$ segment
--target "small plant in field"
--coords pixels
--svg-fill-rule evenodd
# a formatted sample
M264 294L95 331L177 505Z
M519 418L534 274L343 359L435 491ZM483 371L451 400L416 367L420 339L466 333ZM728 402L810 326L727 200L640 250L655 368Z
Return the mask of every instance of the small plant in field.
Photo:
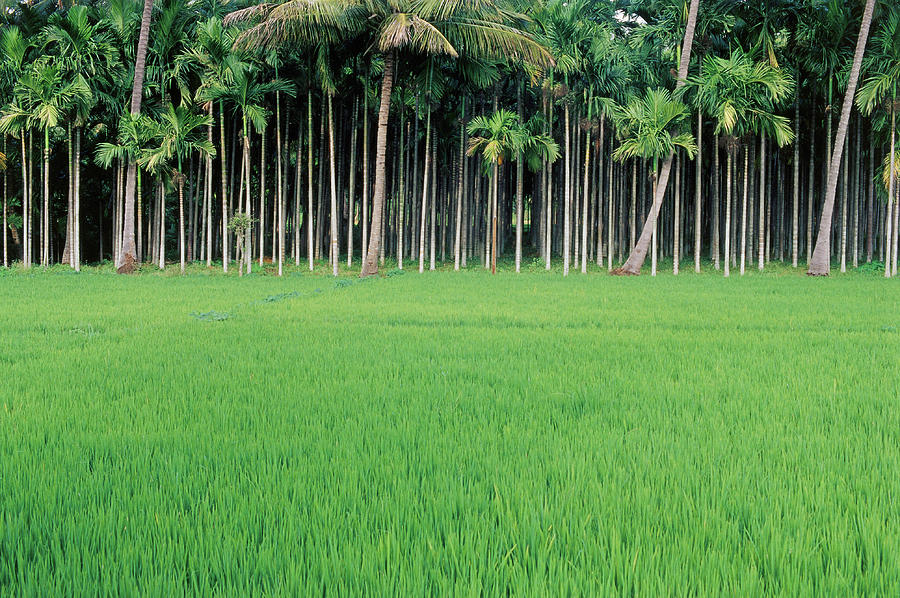
M249 256L248 242L251 227L257 220L251 217L250 214L238 212L230 220L228 226L229 230L235 234L238 251L239 276L243 276L243 267L246 260Z

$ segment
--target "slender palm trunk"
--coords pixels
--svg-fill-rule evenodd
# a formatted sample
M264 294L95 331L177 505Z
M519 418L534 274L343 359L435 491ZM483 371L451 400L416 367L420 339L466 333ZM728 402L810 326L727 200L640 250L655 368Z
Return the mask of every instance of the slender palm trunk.
M499 168L498 163L494 162L492 173L492 196L491 203L492 201L491 236L491 250L490 254L491 260L491 268L492 274L496 274L497 235L497 219L498 197L498 182L499 176L498 172Z
M121 244L121 249L115 259L117 271L121 273L130 273L134 271L136 258L134 211L136 175L136 165L133 160L129 160L126 178L124 212L124 220ZM150 25L152 12L153 0L144 0L136 57L130 109L132 116L136 116L140 114Z
M658 176L657 183L650 212L647 217L640 238L623 266L612 272L617 274L638 275L643 264L653 236L656 230L656 222L665 194L672 167L674 152L668 155ZM683 87L687 76L699 5L699 0L691 0L681 53L676 89Z
M875 0L867 0L864 11L853 62L844 99L843 107L829 167L826 192L815 249L807 273L811 275L828 275L830 271L830 237L834 203L837 187L837 182L850 115L858 81L862 61L874 10Z
M700 263L701 241L701 216L702 194L702 134L703 126L701 109L698 107L697 116L697 154L695 166L695 202L694 225L694 265L696 273L700 273L701 269Z
M846 272L847 239L848 227L847 223L848 209L848 164L850 160L849 155L846 159L842 161L842 172L841 179L842 183L841 202L841 219L840 242L840 270L842 273ZM849 136L845 138L844 147L844 153L848 154Z
M799 101L795 101L795 137L793 150L793 190L792 213L792 267L798 267L799 255L799 212L800 190L800 118Z
M564 206L563 210L564 222L563 245L563 275L567 276L569 270L570 258L571 234L571 156L572 150L570 140L570 108L567 102L564 108L564 122L565 130L564 135L565 151L564 174Z
M332 266L333 275L337 277L339 273L338 268L339 257L338 252L338 223L339 215L337 209L336 163L334 133L333 110L333 97L331 92L327 92L327 97L329 156L330 198L331 217L330 222L330 258Z
M733 157L731 148L727 149L726 170L726 210L724 226L725 230L724 249L724 276L728 278L730 274L731 238L731 216L732 194L732 185Z
M681 180L680 157L676 152L675 165L675 182L674 195L673 218L673 274L676 275L679 273L680 247L681 238L680 237L680 210Z
M205 180L206 204L207 208L206 217L206 259L207 267L211 267L212 263L212 246L213 242L212 221L212 213L213 163L212 154L207 154L206 159L206 175ZM210 147L213 147L213 124L214 120L213 107L213 102L208 102L208 110L209 124L207 128L207 140ZM141 225L139 217L139 230Z
M760 137L760 161L759 184L758 195L759 193L758 225L757 236L758 270L763 271L765 263L765 244L766 222L766 195L765 191L766 177L766 137L763 133ZM795 169L798 174L799 168L795 156ZM794 148L796 149L800 143L796 143ZM797 190L795 184L795 194ZM794 204L796 207L796 199ZM771 197L769 201L771 204Z
M221 166L221 210L222 228L221 232L222 244L222 255L223 271L227 274L229 263L229 241L228 226L229 212L228 208L229 204L227 191L228 191L227 161L224 113L223 104L220 100L219 105L220 152Z
M749 147L745 145L744 151L743 186L742 210L741 219L741 245L740 268L740 275L743 276L745 272L747 225L747 212L749 180Z
M466 113L465 98L463 95L462 102L460 125L459 160L457 173L458 185L457 194L456 217L454 253L454 269L458 271L460 269L462 248L462 230L463 220L462 215L463 211L465 180L464 166L465 162L465 117Z
M891 129L889 163L888 200L885 221L885 277L890 277L892 274L891 259L892 245L892 228L893 222L892 213L895 190L895 181L896 177L895 164L896 115L895 102L891 102Z
M264 240L266 203L265 199L266 191L266 135L264 130L260 135L260 160L259 177L260 181L259 194L259 206L258 233L257 242L259 246L258 257L258 265L262 269L264 261L264 251L265 245ZM278 128L276 122L276 129Z
M522 253L522 239L524 223L524 216L523 212L524 206L523 198L524 188L524 168L521 152L518 152L516 158L516 234L515 261L515 269L516 273L520 272ZM517 87L517 113L519 124L523 123L524 117L524 107L523 103L524 81L520 81Z
M314 227L313 204L313 127L312 104L312 92L310 88L307 93L307 117L308 139L307 168L307 213L304 218L307 230L308 252L309 270L314 271Z
M180 158L179 160L179 169L176 176L178 182L179 204L179 239L180 261L180 270L183 275L185 271L185 234L184 211L184 177L181 172Z
M9 268L8 249L8 199L7 172L4 168L2 177L3 195L2 215L3 255L3 268ZM3 139L3 154L7 156L7 141L5 133Z
M590 147L591 143L590 128L589 125L586 132L583 184L582 189L583 196L582 205L581 221L582 226L581 235L581 272L585 274L587 270L588 252L588 211L589 195L590 161ZM590 121L590 112L587 119Z
M358 117L359 103L357 97L354 101L351 130L350 160L349 164L348 183L348 208L347 245L347 267L352 266L353 246L353 231L355 215L355 202L356 163L358 124Z
M429 180L432 156L431 149L431 110L429 105L427 109L426 126L425 154L421 210L419 244L419 273L424 272L425 252L426 243L425 234L426 227L427 201L430 188Z

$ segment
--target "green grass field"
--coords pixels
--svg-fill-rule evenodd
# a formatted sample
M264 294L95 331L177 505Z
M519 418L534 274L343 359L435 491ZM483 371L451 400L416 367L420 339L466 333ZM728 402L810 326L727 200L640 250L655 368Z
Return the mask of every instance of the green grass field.
M726 280L714 275L622 278L541 273L407 273L366 281L296 273L281 278L37 273L0 276L0 595L605 596L899 596L900 588L900 285L871 273L813 279L783 271Z

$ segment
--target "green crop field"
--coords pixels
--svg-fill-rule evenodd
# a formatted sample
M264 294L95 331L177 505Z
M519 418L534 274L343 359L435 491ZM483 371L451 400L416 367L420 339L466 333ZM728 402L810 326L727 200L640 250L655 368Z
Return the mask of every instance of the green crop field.
M640 278L474 271L395 275L366 280L294 273L282 277L174 276L40 273L0 275L0 595L606 596L899 596L900 587L900 286L873 273L813 279L783 271L726 280L714 275Z

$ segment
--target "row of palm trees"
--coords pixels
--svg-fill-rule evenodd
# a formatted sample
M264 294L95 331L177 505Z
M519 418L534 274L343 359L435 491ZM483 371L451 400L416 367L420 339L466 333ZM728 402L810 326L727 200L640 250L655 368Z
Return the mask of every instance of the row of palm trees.
M704 255L727 275L755 260L761 270L770 259L806 260L811 274L827 274L834 259L842 269L881 258L887 276L897 273L896 92L900 77L900 10L893 3L868 0L863 8L832 0L756 3L672 0L605 2L562 0L469 3L432 0L291 0L277 4L196 3L183 0L108 0L80 5L16 3L6 13L0 40L4 266L17 257L25 267L59 261L79 270L85 244L98 260L110 255L123 273L150 261L162 269L176 254L181 270L197 259L229 269L237 254L239 272L273 261L280 275L287 260L309 265L324 257L337 275L342 251L349 265L360 257L362 275L373 275L386 260L417 261L420 271L451 259L458 270L474 258L491 269L512 243L517 271L528 250L547 268L559 256L564 274L596 264L616 273L637 274L649 253L653 275L661 253L676 271L689 253L698 272Z

